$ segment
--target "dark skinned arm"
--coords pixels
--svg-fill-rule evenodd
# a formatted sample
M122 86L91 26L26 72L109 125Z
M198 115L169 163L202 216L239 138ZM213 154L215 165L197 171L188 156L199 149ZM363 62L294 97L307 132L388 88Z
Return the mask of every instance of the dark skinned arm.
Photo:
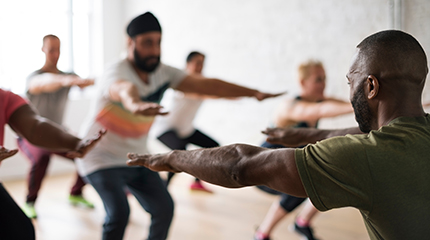
M263 133L267 135L266 141L273 144L278 144L283 145L287 147L296 147L305 145L311 143L315 143L321 140L337 136L343 136L349 134L363 134L357 126L352 128L340 129L327 130L311 128L267 128Z
M34 145L44 148L56 151L67 152L69 157L83 157L99 140L105 133L105 131L101 131L93 138L84 141L68 133L59 125L49 120L38 115L30 106L26 104L18 108L11 116L9 120L9 124L16 133L27 140Z
M152 155L150 154L140 155L132 153L128 154L130 160L126 163L131 166L137 165L146 167L154 171L185 172L205 181L228 188L237 188L256 185L264 185L282 192L297 196L305 197L306 193L304 189L297 170L294 154L295 149L269 149L243 144L235 144L221 147L208 149L201 149L189 151L182 151L178 150L163 154Z

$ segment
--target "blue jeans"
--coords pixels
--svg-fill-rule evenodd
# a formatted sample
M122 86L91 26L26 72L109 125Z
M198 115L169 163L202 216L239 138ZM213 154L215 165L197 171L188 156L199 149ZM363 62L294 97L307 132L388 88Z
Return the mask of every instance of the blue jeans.
M165 240L173 217L174 206L173 201L158 173L152 171L143 167L118 167L116 168L103 169L90 174L86 177L88 181L98 193L102 200L106 211L105 223L103 225L103 240L122 240L128 221L130 210L125 189L126 188L133 194L141 205L151 216L151 224L150 226L148 240Z

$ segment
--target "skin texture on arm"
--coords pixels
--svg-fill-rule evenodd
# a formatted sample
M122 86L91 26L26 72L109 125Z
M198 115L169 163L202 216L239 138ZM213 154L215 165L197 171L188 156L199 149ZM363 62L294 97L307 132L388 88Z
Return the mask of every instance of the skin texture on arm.
M201 149L189 151L174 151L163 154L152 155L148 154L144 155L140 155L133 153L127 154L130 159L127 164L131 166L137 165L144 166L154 171L186 172L202 180L218 185L230 188L237 188L256 185L265 185L273 189L297 196L305 197L306 194L297 170L294 154L295 149L269 149L243 144L235 144L221 147L208 149Z
M57 151L69 152L68 157L82 157L92 148L105 133L105 131L101 131L93 138L84 141L64 131L62 127L36 114L36 112L28 105L23 105L16 110L11 116L9 120L9 124L16 133L26 139L31 143L37 146Z
M213 78L205 78L200 76L192 75L188 75L175 89L187 93L195 93L204 95L208 95L226 98L235 97L254 97L260 101L268 98L280 96L285 93L275 94L263 93L256 90L244 87L217 79Z
M315 143L321 140L337 136L343 136L349 134L363 134L358 127L351 127L353 128L339 129L334 129L330 130L326 129L304 128L268 128L261 132L267 135L266 141L273 144L278 144L283 145L287 147L296 147L305 145L311 143Z
M30 79L28 91L32 94L37 94L54 92L64 87L78 86L82 88L93 85L95 80L91 79L83 79L76 75L70 74L43 73L34 76Z
M159 104L141 101L137 87L132 83L128 81L124 80L119 80L113 83L109 89L110 97L111 100L117 102L121 102L124 107L125 108L134 114L144 115L145 116L166 115L168 112L162 112L162 108Z

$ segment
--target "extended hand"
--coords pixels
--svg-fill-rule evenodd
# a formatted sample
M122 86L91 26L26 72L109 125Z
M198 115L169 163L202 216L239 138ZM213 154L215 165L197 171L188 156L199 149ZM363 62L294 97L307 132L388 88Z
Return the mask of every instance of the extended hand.
M94 85L94 79L80 79L74 84L76 85L80 88L82 89L86 87Z
M267 93L257 92L254 97L258 100L261 101L265 99L270 98L277 97L286 93L286 92L279 93L277 94L273 94Z
M72 151L67 153L66 156L70 158L81 158L85 156L97 143L102 137L105 133L106 135L106 130L102 129L104 130L100 130L96 136L92 138L86 140L82 140L79 144L76 150Z
M151 170L156 171L162 171L177 172L168 164L166 159L168 155L166 154L158 154L154 155L148 154L144 154L140 155L135 153L128 153L127 156L130 160L127 161L127 165L132 166L143 166Z
M134 114L146 116L148 116L165 115L169 113L167 112L163 112L162 109L163 107L158 104L154 103L142 102L137 102L139 103L134 103L132 107L131 107L133 115Z
M0 162L7 158L8 158L16 154L18 151L17 149L9 150L5 148L2 146L0 146Z
M300 134L297 134L298 129L294 128L267 128L266 130L262 131L262 133L267 135L267 137L266 141L273 144L279 144L288 147L296 147L301 146L307 144L307 143L300 140Z

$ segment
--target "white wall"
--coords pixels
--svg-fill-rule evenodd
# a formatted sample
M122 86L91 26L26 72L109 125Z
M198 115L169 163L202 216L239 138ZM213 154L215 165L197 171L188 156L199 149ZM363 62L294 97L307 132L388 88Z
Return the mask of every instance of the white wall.
M325 64L328 80L326 94L347 100L350 96L345 76L356 45L365 37L378 31L388 29L394 25L394 12L400 4L403 8L399 17L403 22L404 29L415 35L429 53L430 47L429 31L426 23L430 20L430 2L426 0L403 1L371 0L356 1L280 0L263 1L259 0L184 0L180 1L170 0L159 1L155 0L126 0L125 5L124 21L127 22L137 15L147 11L153 12L159 19L163 28L163 45L162 60L166 63L182 68L187 53L192 50L201 50L208 55L204 74L267 91L274 92L287 90L290 97L298 92L296 81L296 66L302 61L309 58L321 59ZM260 102L247 99L235 102L210 100L204 105L197 119L196 124L225 144L235 142L246 142L258 145L264 136L258 132L269 124L273 109L282 98ZM352 114L347 116L320 122L322 127L342 127L356 125ZM396 9L389 8L393 5Z
M430 53L430 32L427 27L430 20L430 1L426 0L391 1L385 0L342 1L334 0L321 1L317 0L270 0L266 1L256 0L144 0L96 0L103 36L94 39L98 48L103 49L102 65L119 58L125 49L125 27L132 18L146 11L151 11L158 17L163 29L162 62L181 68L189 51L198 50L207 54L205 70L207 76L216 77L247 86L271 92L288 91L287 97L294 96L298 91L296 80L296 67L302 61L309 58L319 59L324 62L328 79L326 94L348 100L349 92L345 76L356 45L365 37L377 31L387 29L393 26L393 14L390 4L401 3L401 25L404 30L412 34L420 41L427 53ZM268 126L274 109L282 98L259 102L249 98L236 101L216 100L208 100L203 106L196 120L196 125L223 144L242 142L258 145L265 138L259 131ZM4 179L24 176L28 166L27 161L18 156L3 163L0 169L0 176ZM73 130L78 128L87 110L88 104L86 100L75 100L70 103L67 112L67 123ZM355 125L353 114L320 122L322 127L346 127ZM74 165L63 161L53 161L52 172L71 171ZM13 146L12 134L8 131L5 144L8 148ZM152 141L150 145L154 151L164 150L158 142ZM426 102L430 101L428 84L425 89L424 98Z

